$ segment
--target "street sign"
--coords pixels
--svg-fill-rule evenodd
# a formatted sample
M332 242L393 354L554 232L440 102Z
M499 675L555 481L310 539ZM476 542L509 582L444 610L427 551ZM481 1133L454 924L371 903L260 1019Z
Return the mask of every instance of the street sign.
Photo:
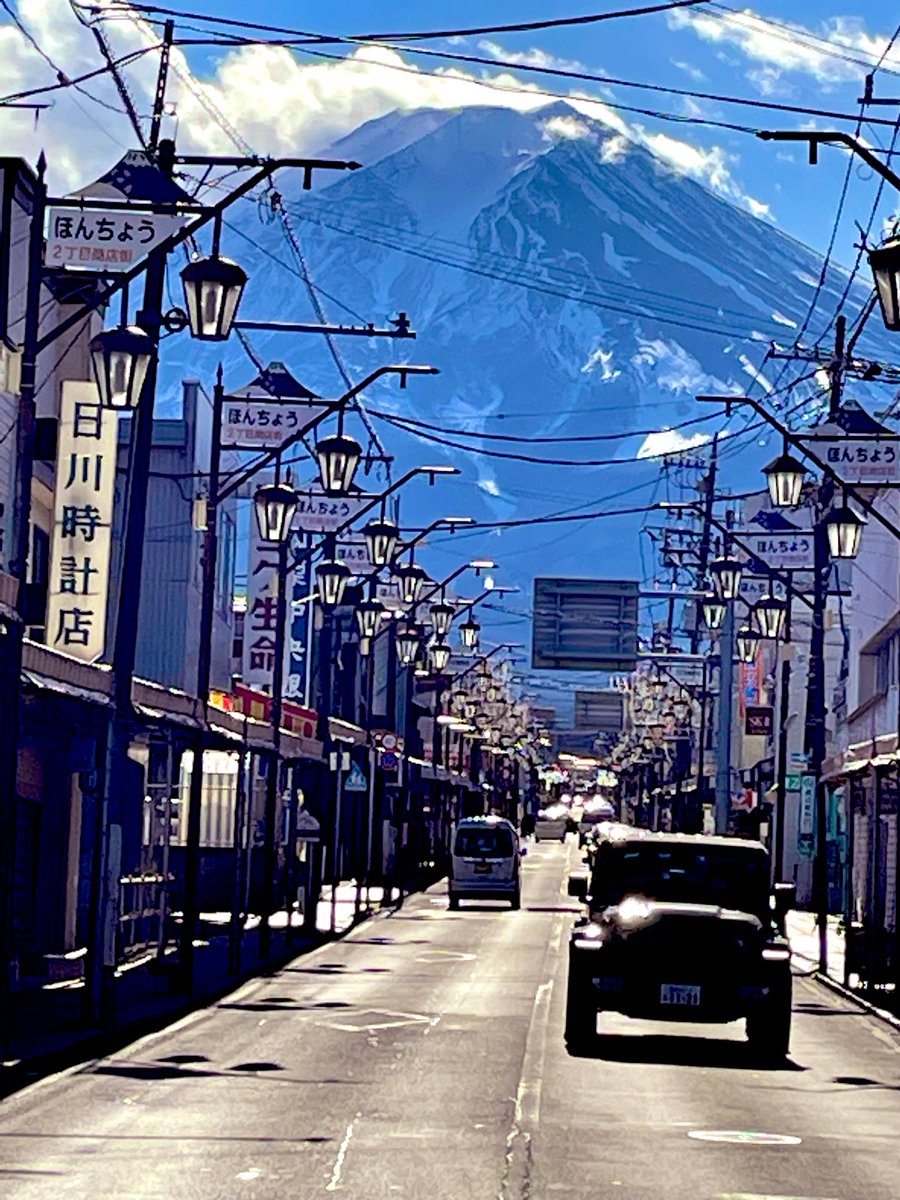
M221 444L223 448L240 449L275 449L326 412L326 408L320 405L300 402L280 403L272 399L262 400L229 397L224 400L222 411Z
M320 822L307 810L301 809L297 815L296 828L296 836L298 840L309 842L315 842L320 840L321 834Z
M386 752L381 755L380 761L383 770L388 771L396 771L398 766L398 757L396 753L392 752Z
M191 202L191 197L163 172L144 151L130 151L103 177L49 208L45 246L45 266L50 267L67 267L80 271L100 271L106 274L125 273L184 225L189 214L175 211L175 204ZM80 201L110 201L110 207L102 209L82 206ZM129 206L129 202L140 202L141 207Z
M768 736L772 733L774 725L774 710L771 706L748 705L745 712L745 735L750 736Z
M810 449L832 469L843 483L876 486L900 483L900 447L896 434L867 417L875 436L859 437L848 436L839 424L831 420L814 428L815 440L810 440ZM876 435L879 427L884 433L884 439ZM834 437L822 436L833 433Z
M350 568L354 576L368 576L376 573L380 568L373 564L369 557L366 540L362 533L348 533L340 536L336 546L336 557Z
M359 765L353 762L344 782L344 790L351 792L365 792L368 786L366 777Z
M334 532L344 524L355 519L361 509L371 502L371 497L363 493L339 497L330 496L313 485L309 485L301 491L296 514L294 518L293 528L298 531L323 533Z
M790 773L785 776L785 787L786 791L792 791L799 792L801 785L801 774Z
M380 739L380 744L385 751L393 751L397 749L398 745L398 739L396 735L392 733L384 733Z
M636 666L638 645L638 605L639 583L629 580L561 579L538 578L534 582L532 666L537 669L629 671Z
M806 507L788 512L772 507L768 492L758 492L744 502L742 528L736 531L741 543L740 549L759 564L774 570L809 570L814 566L813 513Z
M805 773L800 779L800 800L799 831L801 835L807 834L812 835L814 829L815 811L815 799L816 787L815 776Z

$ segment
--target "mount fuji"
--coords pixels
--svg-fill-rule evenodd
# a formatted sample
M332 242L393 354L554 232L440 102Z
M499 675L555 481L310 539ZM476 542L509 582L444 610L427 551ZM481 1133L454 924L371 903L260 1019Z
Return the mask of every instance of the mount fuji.
M377 324L405 310L418 334L416 343L363 338L338 339L338 354L352 380L388 361L431 363L441 371L434 379L412 379L406 392L389 375L362 398L397 474L417 463L447 462L460 467L462 483L412 484L404 501L403 524L424 524L443 513L466 513L487 524L554 513L646 506L658 493L661 450L684 450L724 425L694 400L695 393L770 393L783 368L776 362L758 370L769 342L795 340L820 282L822 261L813 251L677 170L646 148L559 103L528 113L495 107L397 112L372 121L320 153L362 162L363 169L340 175L317 174L315 191L304 194L286 172L278 181L284 211L330 321ZM455 533L433 538L423 557L432 574L446 573L468 553L497 558L497 581L522 587L519 610L528 610L534 575L641 577L637 514L624 518ZM265 195L229 210L223 245L251 276L241 315L282 320L317 321L285 225ZM346 390L323 338L253 333L252 349L261 362L280 360L317 395L335 396ZM722 482L737 489L759 485L758 465L774 452L751 433L722 444ZM165 376L174 398L181 377L211 378L220 354L175 337L166 345ZM226 384L240 387L256 372L234 337L225 351ZM821 286L817 313L835 313L847 282L846 271L830 267ZM870 321L859 352L887 358L890 345ZM863 283L853 283L844 307L853 315L870 294ZM380 491L384 467L376 465L366 484ZM497 636L514 636L525 627L498 623ZM397 428L383 415L424 424ZM535 439L599 437L607 440L559 442ZM744 427L740 414L729 424L732 433Z

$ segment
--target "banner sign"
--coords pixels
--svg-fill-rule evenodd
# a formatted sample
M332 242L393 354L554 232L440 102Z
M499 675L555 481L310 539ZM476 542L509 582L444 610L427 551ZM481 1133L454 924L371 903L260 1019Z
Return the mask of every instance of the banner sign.
M310 617L312 606L309 597L312 590L312 564L309 556L302 556L291 576L290 605L288 615L288 637L285 692L286 698L308 700L306 693L307 663L309 648ZM289 550L291 557L301 551L309 540L298 535L292 535Z
M277 449L288 439L310 425L326 411L325 406L295 402L285 403L270 399L248 399L241 397L227 397L222 404L221 447L232 449Z
M101 271L107 274L124 273L148 255L185 224L189 214L172 210L178 203L193 203L191 197L173 180L166 175L145 151L130 151L107 174L49 209L45 245L45 264L49 267L68 267L83 271ZM81 201L106 201L111 207L102 209L82 206ZM130 201L141 201L141 207L128 206ZM147 205L160 205L157 211Z
M278 572L278 547L273 543L261 540L256 536L249 544L247 580L247 605L244 622L242 679L249 687L271 692L275 659L276 637Z
M362 493L357 495L336 497L330 496L313 486L309 486L301 490L299 503L292 527L299 532L313 532L324 533L335 532L344 524L355 519L361 510L371 502L371 497Z
M841 481L846 483L875 486L900 483L900 447L896 439L882 441L876 438L844 437L811 443L811 450L834 471Z
M49 579L46 644L87 662L96 662L104 652L117 455L117 413L100 407L96 384L84 381L62 381L54 508L54 525Z
M355 576L369 576L374 574L380 569L371 563L368 553L366 539L362 533L350 533L341 535L336 546L336 555L338 560L345 563L351 570Z
M767 491L746 499L743 510L743 527L735 531L740 541L740 549L761 567L760 574L767 568L774 570L812 570L814 563L813 514L804 508L796 510L782 510L772 507Z

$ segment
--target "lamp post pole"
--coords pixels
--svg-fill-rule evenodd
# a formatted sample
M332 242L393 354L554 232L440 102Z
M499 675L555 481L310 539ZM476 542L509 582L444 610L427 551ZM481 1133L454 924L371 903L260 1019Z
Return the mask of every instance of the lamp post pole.
M717 732L717 763L715 797L715 833L720 836L727 834L731 807L732 728L734 701L734 670L735 618L734 603L728 603L726 609L720 639L719 698Z
M782 882L784 874L784 854L785 838L788 730L791 678L791 637L792 589L788 587L783 640L783 657L781 662L778 737L776 776L775 818L773 865L775 882Z

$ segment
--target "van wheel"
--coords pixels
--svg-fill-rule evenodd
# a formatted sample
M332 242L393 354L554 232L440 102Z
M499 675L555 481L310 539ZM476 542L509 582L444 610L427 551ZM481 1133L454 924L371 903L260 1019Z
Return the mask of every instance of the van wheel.
M460 907L459 897L451 893L448 897L448 907L450 911L458 911Z
M521 888L517 887L511 899L511 910L520 910L521 906Z

